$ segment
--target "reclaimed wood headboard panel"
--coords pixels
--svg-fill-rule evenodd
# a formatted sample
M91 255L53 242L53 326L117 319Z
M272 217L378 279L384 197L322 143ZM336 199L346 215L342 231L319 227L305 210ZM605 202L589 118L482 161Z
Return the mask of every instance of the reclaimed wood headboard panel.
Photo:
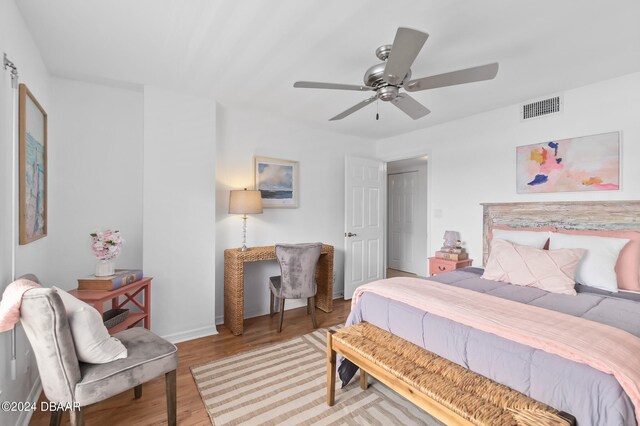
M608 201L542 202L488 203L483 203L483 265L486 265L489 254L489 245L493 227L497 225L506 225L514 228L551 226L559 229L576 230L617 230L640 229L640 200L633 201Z

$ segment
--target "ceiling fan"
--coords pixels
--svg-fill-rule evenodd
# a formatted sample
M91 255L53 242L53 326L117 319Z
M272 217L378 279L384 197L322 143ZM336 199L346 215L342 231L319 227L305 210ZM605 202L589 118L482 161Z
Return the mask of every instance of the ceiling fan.
M357 111L376 100L391 102L395 106L415 120L423 117L430 113L429 109L424 106L406 93L402 93L399 89L403 88L408 92L413 92L473 82L493 79L498 71L499 63L493 63L412 80L410 68L428 38L428 34L413 29L400 27L397 31L393 44L380 46L375 52L376 56L384 62L374 65L367 70L364 76L364 85L337 84L320 82L300 81L294 83L294 88L306 88L369 91L374 91L375 95L355 105L330 119L330 121L340 120Z

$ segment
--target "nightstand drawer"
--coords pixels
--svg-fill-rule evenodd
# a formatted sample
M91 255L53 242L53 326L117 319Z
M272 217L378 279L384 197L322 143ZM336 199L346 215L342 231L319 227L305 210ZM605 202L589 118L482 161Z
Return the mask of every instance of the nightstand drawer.
M434 257L429 257L429 268L431 276L440 274L442 273L454 271L454 270L466 267L471 266L472 262L472 259L469 259L460 261L456 261L438 258Z

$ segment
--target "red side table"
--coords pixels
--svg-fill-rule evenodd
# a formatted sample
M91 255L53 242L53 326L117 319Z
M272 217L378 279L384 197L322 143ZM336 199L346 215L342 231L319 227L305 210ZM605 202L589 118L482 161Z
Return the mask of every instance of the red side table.
M447 272L453 271L457 269L468 267L472 265L473 259L468 259L460 261L451 260L433 257L429 258L430 275L432 276Z
M68 293L93 306L102 315L104 311L104 303L111 301L111 309L118 309L123 307L129 302L137 307L137 311L131 311L126 319L122 322L108 329L109 333L113 334L131 327L142 321L145 328L150 330L150 326L151 298L150 289L152 277L144 277L139 281L129 284L117 289L109 291L95 291L81 290L75 289ZM142 303L135 298L142 293Z

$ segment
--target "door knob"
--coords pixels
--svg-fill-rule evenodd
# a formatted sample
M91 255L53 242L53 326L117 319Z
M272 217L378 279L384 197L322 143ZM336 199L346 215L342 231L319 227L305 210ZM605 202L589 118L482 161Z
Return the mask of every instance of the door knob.
M345 233L345 237L352 237L357 236L357 234L349 232L347 233Z

